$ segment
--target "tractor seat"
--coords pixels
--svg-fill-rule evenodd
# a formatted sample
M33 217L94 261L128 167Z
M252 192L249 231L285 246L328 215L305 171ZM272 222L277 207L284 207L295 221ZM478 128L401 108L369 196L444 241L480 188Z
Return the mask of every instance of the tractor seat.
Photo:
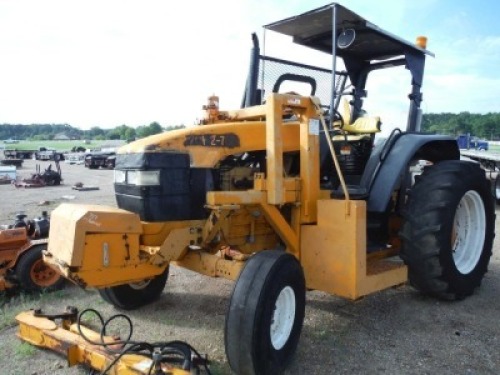
M379 116L369 117L358 117L355 121L351 123L351 108L349 102L344 98L342 98L342 117L343 121L342 130L348 134L372 134L377 133L381 131L381 121Z
M344 124L342 129L348 133L355 134L371 134L380 132L381 121L379 115L374 117L360 117L355 120L353 124Z

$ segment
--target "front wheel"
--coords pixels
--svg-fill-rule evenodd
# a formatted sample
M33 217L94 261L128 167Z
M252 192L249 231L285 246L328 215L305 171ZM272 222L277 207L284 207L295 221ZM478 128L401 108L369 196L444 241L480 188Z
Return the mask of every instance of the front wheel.
M231 367L234 372L241 375L268 374L280 374L291 360L298 343L303 323L305 308L305 282L302 267L295 257L282 251L270 250L257 253L248 260L237 281L232 294L225 324L225 350Z
M454 161L440 162L426 169L416 182L410 193L407 204L406 218L401 234L402 242L401 257L408 266L410 283L424 293L447 299L460 299L472 294L475 288L479 286L486 272L492 252L495 220L494 205L489 183L483 171L477 163Z
M153 302L159 298L166 284L168 277L168 272L169 268L167 267L163 273L150 279L144 280L140 282L126 284L99 289L99 293L104 300L109 303L120 309L127 310L132 310Z
M16 277L22 289L33 292L38 292L44 290L54 290L61 289L65 283L65 279L60 274L43 262L42 250L46 250L46 245L36 245L24 252L18 261L15 269Z

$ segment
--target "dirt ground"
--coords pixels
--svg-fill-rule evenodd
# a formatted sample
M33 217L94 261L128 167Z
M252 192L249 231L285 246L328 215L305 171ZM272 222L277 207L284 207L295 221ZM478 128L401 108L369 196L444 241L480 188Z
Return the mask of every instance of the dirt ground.
M319 292L308 292L305 322L297 353L286 374L500 374L500 244L497 239L488 272L480 289L471 297L459 302L444 302L423 296L407 285L378 293L356 302L351 302ZM212 373L217 374L231 374L224 353L223 332L225 315L233 283L222 279L211 279L173 266L164 293L157 303L128 313L134 323L134 339L152 341L180 339L185 340L212 359ZM16 327L13 318L18 311L38 307L53 311L62 310L68 304L83 309L91 306L101 311L106 318L118 311L101 300L95 291L85 291L71 285L64 290L35 297L22 294L3 301L4 305L0 310L0 366L0 373L16 375L69 374L86 374L84 367L68 368L64 358L53 353L32 348L15 337ZM52 211L58 204L66 201L115 205L112 183L113 170L89 170L80 165L69 165L62 163L63 186L38 189L17 189L8 185L0 185L0 223L10 223L17 211L22 210L30 217L40 214L42 210ZM75 182L98 186L101 190L81 192L70 189ZM35 169L35 161L26 161L19 174L27 176ZM500 220L495 229L500 233ZM43 169L49 162L41 162Z

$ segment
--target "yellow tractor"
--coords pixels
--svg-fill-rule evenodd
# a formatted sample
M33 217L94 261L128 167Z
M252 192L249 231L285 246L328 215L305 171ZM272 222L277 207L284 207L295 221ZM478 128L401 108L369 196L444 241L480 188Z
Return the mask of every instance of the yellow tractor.
M387 32L340 5L332 4L264 26L265 30L290 36L306 53L312 49L332 57L329 69L262 55L255 34L248 78L241 110L220 111L217 96L210 97L202 125L152 136L122 147L118 152L113 176L118 208L93 205L62 204L52 214L48 251L43 259L79 286L98 289L103 299L121 309L135 309L157 300L165 287L170 264L213 277L223 277L235 281L225 324L225 346L229 364L236 374L274 374L282 372L294 355L303 323L307 290L320 290L353 300L408 281L424 293L446 299L461 299L473 293L487 271L494 234L494 204L489 184L479 164L461 161L456 141L450 137L420 133L423 74L426 56L431 55L422 36L415 45ZM367 115L363 105L367 95L366 84L375 71L406 68L411 86L407 124L403 129L395 129L384 142L374 141L382 123L380 117Z

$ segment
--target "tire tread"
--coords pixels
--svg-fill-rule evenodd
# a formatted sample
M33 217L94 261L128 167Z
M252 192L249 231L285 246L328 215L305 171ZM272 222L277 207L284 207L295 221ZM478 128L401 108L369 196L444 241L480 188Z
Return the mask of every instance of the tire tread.
M473 293L474 289L478 287L487 269L491 253L495 218L491 196L486 178L484 173L476 163L453 160L438 163L431 167L426 168L410 192L404 217L405 222L399 235L402 241L401 257L409 268L409 280L411 284L424 293L448 300L453 299L461 299ZM481 257L475 269L468 275L459 275L451 259L451 227L456 207L461 198L468 190L474 190L479 193L485 206L486 222L486 235Z

